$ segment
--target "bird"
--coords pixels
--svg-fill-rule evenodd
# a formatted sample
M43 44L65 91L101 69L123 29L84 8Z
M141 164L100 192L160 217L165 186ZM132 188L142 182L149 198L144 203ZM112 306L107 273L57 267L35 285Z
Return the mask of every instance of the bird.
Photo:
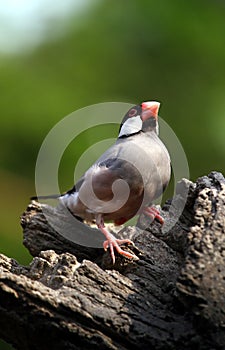
M101 155L99 159L91 166L71 189L65 193L59 196L59 201L78 219L82 221L95 223L106 239L103 244L104 251L109 248L112 261L115 265L115 250L121 255L129 259L138 260L137 256L120 248L124 244L134 244L130 239L117 239L107 228L105 223L110 221L117 225L122 225L136 215L146 214L152 220L157 219L162 225L164 220L157 209L153 205L153 201L163 193L169 182L171 174L171 164L169 152L164 144L159 137L158 114L160 103L156 101L147 101L131 107L127 112L123 118L119 130L118 137L113 145ZM43 196L42 197L48 198L51 196Z

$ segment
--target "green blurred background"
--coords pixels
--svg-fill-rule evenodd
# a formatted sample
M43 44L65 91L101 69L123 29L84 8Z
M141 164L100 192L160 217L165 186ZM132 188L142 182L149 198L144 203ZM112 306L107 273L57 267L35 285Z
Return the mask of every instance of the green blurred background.
M176 133L187 155L192 180L213 170L225 172L224 156L225 152L225 2L217 0L162 1L144 0L77 0L56 1L50 0L16 1L10 0L4 4L0 3L0 101L1 121L0 134L1 168L0 173L1 195L1 226L0 230L1 252L16 259L23 264L28 264L31 258L22 244L22 233L19 221L19 217L28 204L30 195L35 194L34 179L36 157L42 142L49 130L66 115L82 107L95 103L112 101L138 103L144 100L157 100L161 102L160 114ZM76 157L76 147L70 147L62 173L63 191L72 186L74 165L73 161ZM84 150L91 141L85 134L80 142ZM115 137L115 130L112 129L111 137ZM0 347L5 348L3 342Z

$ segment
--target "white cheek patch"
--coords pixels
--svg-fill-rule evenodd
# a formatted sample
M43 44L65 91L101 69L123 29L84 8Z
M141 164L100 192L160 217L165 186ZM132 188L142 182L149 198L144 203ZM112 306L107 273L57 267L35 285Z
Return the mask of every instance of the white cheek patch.
M142 121L140 116L133 116L135 117L131 117L126 120L121 129L118 137L127 136L131 135L140 131L141 131L142 127Z

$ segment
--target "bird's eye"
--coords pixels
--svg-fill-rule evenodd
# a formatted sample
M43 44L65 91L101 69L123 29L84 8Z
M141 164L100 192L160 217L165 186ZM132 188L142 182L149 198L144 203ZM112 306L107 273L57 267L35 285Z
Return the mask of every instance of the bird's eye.
M129 117L133 117L137 114L137 110L133 108L129 111Z

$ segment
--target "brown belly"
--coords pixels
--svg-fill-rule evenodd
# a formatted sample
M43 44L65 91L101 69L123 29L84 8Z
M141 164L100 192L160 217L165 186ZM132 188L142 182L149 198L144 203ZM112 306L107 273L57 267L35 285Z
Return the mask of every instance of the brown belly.
M124 223L130 219L135 216L141 207L142 206L143 194L138 194L134 195L133 193L133 195L129 197L127 201L121 208L116 211L111 213L107 213L103 214L103 217L104 221L113 221L116 225L120 225Z

